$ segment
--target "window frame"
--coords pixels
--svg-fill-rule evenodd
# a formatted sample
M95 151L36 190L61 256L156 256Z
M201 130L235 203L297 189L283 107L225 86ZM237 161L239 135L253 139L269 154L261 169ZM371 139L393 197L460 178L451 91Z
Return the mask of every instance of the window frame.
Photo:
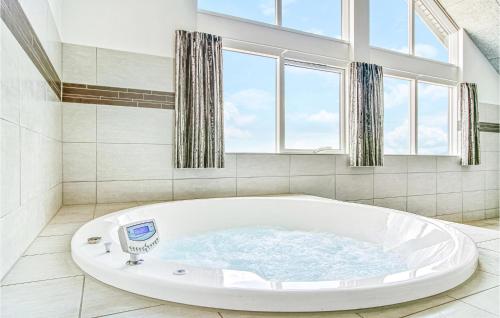
M205 9L200 9L197 4L197 12L209 14L222 17L259 25L270 26L286 31L300 34L308 36L321 38L330 40L348 42L349 40L349 2L353 0L340 0L341 3L340 14L341 19L340 24L340 37L338 38L309 32L284 26L282 22L283 18L282 5L283 0L275 0L275 12L274 23L269 23L251 19Z
M347 105L345 102L345 96L346 80L345 75L346 69L324 64L303 61L280 57L278 64L279 70L278 81L279 95L277 99L279 110L277 114L277 139L278 151L279 153L302 154L314 154L318 153L333 154L346 154L345 143L346 136L345 125L346 127L345 114ZM336 73L340 75L339 86L339 149L332 148L328 149L319 148L315 149L293 149L285 147L286 129L285 119L286 111L285 88L285 66L287 65L314 70Z
M456 30L454 30L440 19L438 18L439 14L437 14L435 9L431 6L427 4L425 0L407 0L408 2L407 10L408 18L408 53L400 52L386 48L376 46L369 44L371 48L374 48L387 51L392 53L399 54L437 63L441 63L447 65L455 65L457 62L457 56L458 58L456 43L452 37ZM430 59L425 57L417 56L415 53L415 29L416 11L415 7L416 1L420 2L430 11L432 16L436 18L441 27L448 33L448 62L438 60ZM430 32L434 32L431 29Z
M450 81L436 79L422 76L414 75L399 71L384 69L384 76L402 79L410 81L410 110L409 114L410 132L410 153L406 154L383 154L386 155L398 155L409 156L413 155L426 156L454 156L458 155L459 149L459 132L458 128L459 124L459 115L457 107L454 107L456 98L457 90L456 85ZM424 83L434 85L448 87L448 154L418 154L418 111L419 107L418 102L418 89L419 83Z

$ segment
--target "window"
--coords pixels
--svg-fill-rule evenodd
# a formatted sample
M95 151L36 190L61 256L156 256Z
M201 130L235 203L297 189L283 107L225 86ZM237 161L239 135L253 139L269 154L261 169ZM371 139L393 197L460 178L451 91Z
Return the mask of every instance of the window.
M406 79L384 76L384 152L387 154L411 154L411 133L410 120L411 98L411 81Z
M445 155L449 153L449 102L449 88L445 86L419 82L418 87L418 142L418 154L422 154Z
M426 23L424 19L420 17L420 14L415 14L415 55L417 56L444 62L449 62L448 43L448 36L436 30L436 32L431 32L432 28L428 25L432 23L431 21ZM430 26L435 27L435 24ZM440 36L435 35L439 34Z
M451 124L450 103L451 87L416 80L393 77L385 75L384 80L384 153L389 154L410 154L433 155L449 155L453 138L449 134Z
M341 0L317 0L313 1L309 0L282 0L282 26L310 33L336 38L341 38L341 17L342 7Z
M423 2L418 0L370 0L370 45L390 50L434 60L445 62L449 62L449 54L448 50L449 42L449 37L447 32L432 15L429 9L425 6Z
M285 27L309 33L321 35L336 38L341 38L342 34L342 0L280 0L282 1L271 0L237 1L231 0L198 0L198 8L203 10L215 12Z
M408 0L370 0L370 45L409 54L409 40L408 35L409 31L408 6Z
M287 62L284 67L284 90L285 132L284 149L289 150L302 150L307 149L311 150L322 148L340 149L340 121L341 83L342 73L333 69L325 70L312 67L305 67L299 63Z
M224 80L225 147L227 152L276 152L275 140L276 86L276 59L263 56L224 50L224 68L223 72Z

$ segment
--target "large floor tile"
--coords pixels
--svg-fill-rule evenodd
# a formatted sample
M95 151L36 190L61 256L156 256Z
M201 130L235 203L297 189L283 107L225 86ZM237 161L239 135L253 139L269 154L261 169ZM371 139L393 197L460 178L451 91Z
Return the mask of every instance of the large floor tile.
M421 311L440 305L456 300L454 298L441 294L439 295L422 299L401 304L384 307L375 308L364 311L358 311L358 314L364 318L397 318L402 317Z
M8 274L7 274L2 282L3 285L22 283L43 280L81 275L81 271L73 261L71 257L70 253L58 253L54 254L47 254L21 257Z
M128 311L138 309L150 307L156 305L161 304L161 301L156 300L144 297L121 290L104 284L86 275L85 279L81 313L81 317L93 317Z
M500 239L494 239L496 240L492 240L479 243L478 246L480 248L489 250L497 252L500 252Z
M205 308L187 306L176 304L168 304L164 305L158 305L153 307L142 309L129 311L108 316L106 317L113 318L139 318L137 317L146 318L221 318L216 310Z
M485 311L459 301L455 301L420 312L406 317L411 318L473 318L493 318L497 316Z
M466 303L482 309L496 315L500 315L500 288L496 287L474 295L465 298L460 300Z
M95 205L81 205L63 206L56 215L51 221L51 224L76 223L82 222L86 222L92 219L94 215Z
M461 298L483 291L500 285L499 276L488 273L481 271L476 271L471 278L459 286L449 291L445 292L445 294L451 297L456 298Z
M491 240L495 239L500 238L500 232L495 230L487 229L469 225L453 223L449 225L451 225L468 236L472 239L477 243Z
M496 252L483 249L479 249L479 269L486 272L497 275L500 275L500 265L499 258L500 254Z
M64 318L78 317L82 291L83 277L67 278L15 285L1 287L1 312L0 316L3 318L16 318L25 317L34 318L38 317L43 318L51 317Z
M71 223L55 224L51 223L46 226L42 231L39 236L44 236L65 235L71 235L75 233L84 223L82 222L79 222L75 223Z
M59 236L41 236L36 238L25 253L25 255L47 254L52 253L70 252L71 248L71 241L72 235L61 235Z

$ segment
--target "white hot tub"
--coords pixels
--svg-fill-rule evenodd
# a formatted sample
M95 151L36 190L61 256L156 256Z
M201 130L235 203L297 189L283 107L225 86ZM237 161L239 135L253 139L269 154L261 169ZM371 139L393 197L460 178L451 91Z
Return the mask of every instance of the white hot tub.
M201 306L238 310L294 312L329 311L372 307L393 304L430 296L452 288L465 281L475 271L478 257L475 245L467 236L441 222L398 211L307 196L285 196L281 197L250 197L183 201L171 202L132 208L104 216L87 223L76 232L71 243L73 259L86 273L105 283L134 293L168 301ZM196 266L187 261L171 261L161 252L167 245L177 241L233 229L251 229L257 227L278 227L286 232L329 237L334 236L369 246L373 249L400 259L405 268L375 276L344 276L340 279L288 279L281 281L267 278L259 272L214 266ZM159 246L150 253L142 256L144 263L134 266L125 265L129 256L121 251L117 230L120 225L152 218L156 221L160 238ZM315 267L324 272L330 264L314 264L314 258L304 264L313 277L337 277L335 271L329 276L314 272ZM87 238L100 235L104 241L93 245L87 244ZM314 244L306 246L294 246L295 252L307 252ZM112 242L111 253L105 253L104 242ZM353 261L358 260L372 255L353 255ZM362 261L361 266L371 269L369 261ZM174 275L180 269L187 271L184 275ZM285 276L288 264L284 263L282 269ZM349 248L343 247L343 253L349 253ZM261 264L264 269L267 264Z

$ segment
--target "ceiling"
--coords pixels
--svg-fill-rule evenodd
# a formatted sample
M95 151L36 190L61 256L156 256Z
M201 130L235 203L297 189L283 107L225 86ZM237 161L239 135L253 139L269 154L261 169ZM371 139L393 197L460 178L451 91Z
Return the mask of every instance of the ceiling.
M476 45L482 52L499 74L500 72L500 0L438 0L456 24L460 27L465 29Z

